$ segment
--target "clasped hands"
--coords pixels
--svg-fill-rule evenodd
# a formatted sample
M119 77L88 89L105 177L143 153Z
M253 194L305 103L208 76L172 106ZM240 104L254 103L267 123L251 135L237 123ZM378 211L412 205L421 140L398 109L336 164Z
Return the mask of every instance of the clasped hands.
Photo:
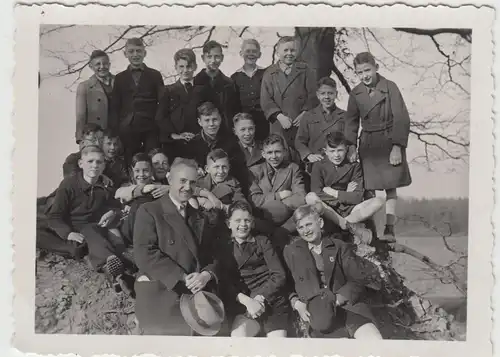
M184 275L184 281L186 286L193 294L203 289L211 279L212 275L208 272L206 271L202 271L204 272L198 273L197 272Z

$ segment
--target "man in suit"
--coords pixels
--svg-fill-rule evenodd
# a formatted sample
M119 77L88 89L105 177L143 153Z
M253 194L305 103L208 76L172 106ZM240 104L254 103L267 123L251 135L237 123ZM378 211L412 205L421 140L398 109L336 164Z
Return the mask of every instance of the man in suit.
M313 337L349 337L357 339L383 339L375 324L375 320L368 305L363 300L363 296L366 292L365 287L380 289L380 277L376 268L373 264L357 256L352 247L333 236L323 234L323 221L314 206L302 206L295 211L293 216L300 237L292 241L284 250L284 258L293 278L296 292L290 295L291 305L299 314L302 319L310 324Z
M298 165L285 159L285 141L280 135L272 134L263 142L263 155L265 162L250 168L252 176L252 183L250 189L249 198L253 204L257 209L257 215L264 219L272 222L277 227L281 227L279 236L275 238L275 243L279 247L285 244L289 233L295 231L295 226L291 218L294 210L305 203L305 197L306 193L303 175Z
M160 102L156 120L160 130L160 142L165 152L171 161L176 157L185 157L187 146L189 142L200 130L197 120L197 109L199 105L207 100L208 96L206 87L201 85L194 85L193 75L197 68L196 57L195 53L190 49L181 49L175 53L174 57L175 67L179 80L165 88L165 92Z
M77 88L76 97L76 126L75 137L77 145L82 139L84 125L91 123L99 125L102 129L106 129L108 125L110 110L110 104L115 76L110 73L110 62L109 57L103 50L94 50L91 54L89 62L89 66L94 73L89 79L80 83Z
M137 265L140 271L136 283L136 303L135 310L139 325L144 334L165 335L191 335L192 331L182 317L179 304L179 298L184 293L195 293L203 289L209 289L217 280L216 274L217 264L212 255L213 239L210 234L214 222L209 222L208 218L188 204L188 200L192 197L197 178L197 164L191 160L179 158L173 162L169 177L170 189L169 194L153 202L145 203L138 209L134 229L134 254Z
M135 153L142 151L148 151L158 146L158 129L155 119L159 102L164 89L164 82L160 72L145 65L144 61L146 50L141 39L137 38L132 38L127 40L124 53L130 64L126 70L116 75L112 96L113 97L111 119L109 124L110 128L120 133L121 140L125 150L125 157L128 162Z

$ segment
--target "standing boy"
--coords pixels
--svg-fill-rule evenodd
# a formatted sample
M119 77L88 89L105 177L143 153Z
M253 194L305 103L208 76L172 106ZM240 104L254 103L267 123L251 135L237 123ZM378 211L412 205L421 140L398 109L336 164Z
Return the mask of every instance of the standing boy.
M344 117L345 111L336 106L335 101L337 94L336 82L331 77L323 77L318 81L316 95L320 103L318 106L306 112L300 123L298 131L295 140L295 148L299 153L302 160L308 163L320 162L323 158L323 150L325 146L326 138L329 133L336 132L343 132L344 128Z
M243 66L230 77L235 83L238 89L241 105L241 112L248 113L252 116L256 126L255 135L256 139L260 141L264 140L269 134L269 123L266 118L260 104L260 97L263 77L265 70L256 64L261 55L260 43L254 39L245 39L242 44L240 54L244 61Z
M105 130L108 126L108 122L110 111L110 104L114 80L114 76L110 72L110 62L109 57L103 50L94 50L91 54L89 62L89 66L94 74L87 80L80 83L77 88L76 97L76 131L75 133L76 143L79 143L82 138L85 125L89 123L93 123L97 124Z
M126 41L124 53L130 64L126 70L117 74L113 90L112 113L110 127L119 132L125 151L125 158L127 162L134 154L141 151L148 151L158 146L158 130L155 119L159 101L163 92L164 85L162 76L160 72L145 65L144 60L147 52L141 38L131 38Z
M121 237L115 235L108 230L119 210L119 202L115 201L113 195L114 191L103 182L102 174L105 167L105 159L101 148L97 146L87 146L82 149L79 165L82 170L80 173L64 178L57 190L55 199L47 215L49 228L61 239L67 241L73 241L79 244L86 242L88 246L90 262L96 270L104 272L116 290L120 290L118 278L123 276L124 270L124 259L125 245Z
M357 55L354 60L354 68L361 82L350 92L346 117L345 135L351 145L349 153L350 161L355 161L357 157L356 149L360 122L362 122L362 129L359 139L359 156L363 169L365 190L386 190L386 224L384 232L384 239L388 241L395 241L394 226L396 219L397 188L411 185L411 177L408 164L406 160L406 149L408 142L410 123L409 114L400 91L396 84L377 73L378 65L370 52L364 52Z
M165 152L169 154L170 162L176 157L181 157L185 155L187 145L192 138L199 132L200 128L197 121L197 109L200 104L207 100L208 96L205 85L194 85L194 74L197 68L196 57L194 52L190 49L181 49L174 54L175 69L180 79L173 84L166 86L164 95L160 101L159 109L156 118L160 131L160 142Z
M314 108L317 104L317 99L315 95L316 89L316 84L313 72L309 69L306 63L296 62L297 50L297 44L295 38L286 36L279 39L277 46L277 52L279 59L278 63L270 66L266 71L263 78L261 92L261 106L267 118L271 124L270 131L284 136L288 145L294 148L294 142L298 127L305 111Z
M311 205L319 201L323 204L324 210L323 214L342 229L350 232L354 237L356 242L370 243L372 238L372 232L359 224L369 219L384 205L384 200L380 197L373 197L363 201L364 192L363 175L360 163L356 162L350 163L347 157L347 142L342 132L334 132L327 135L324 150L325 158L313 165L311 180L311 191L306 197L306 202Z
M260 218L270 221L277 227L281 227L288 233L295 231L295 226L291 218L294 210L305 203L305 196L306 194L303 175L297 164L285 159L285 141L280 135L272 134L263 142L263 155L265 162L250 168L253 180L250 189L249 197L255 207L258 209ZM276 244L283 247L286 242L286 237L278 236Z
M232 119L235 114L241 111L240 99L237 88L233 80L224 75L219 68L222 63L224 58L222 49L222 45L215 41L208 41L203 47L202 59L205 64L206 68L202 69L194 78L194 83L205 87L210 96L209 100L213 102L219 110L223 124L223 130L230 134L232 127Z

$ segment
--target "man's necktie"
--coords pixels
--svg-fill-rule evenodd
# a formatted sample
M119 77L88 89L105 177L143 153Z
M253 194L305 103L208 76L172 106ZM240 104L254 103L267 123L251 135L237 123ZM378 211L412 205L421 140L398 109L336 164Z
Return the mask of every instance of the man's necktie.
M185 203L181 203L179 207L179 211L180 215L184 218L186 217L186 205Z
M188 82L185 83L185 88L188 94L190 94L192 91L193 87L192 83Z
M272 185L273 183L274 185L274 180L276 175L276 171L273 169L269 169L268 172L268 177Z

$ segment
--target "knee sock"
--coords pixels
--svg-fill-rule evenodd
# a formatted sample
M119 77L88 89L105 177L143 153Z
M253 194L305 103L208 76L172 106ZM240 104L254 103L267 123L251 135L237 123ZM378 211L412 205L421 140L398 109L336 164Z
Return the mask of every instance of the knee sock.
M396 212L397 194L396 189L392 189L390 190L386 190L386 225L389 226L394 226L396 219Z

